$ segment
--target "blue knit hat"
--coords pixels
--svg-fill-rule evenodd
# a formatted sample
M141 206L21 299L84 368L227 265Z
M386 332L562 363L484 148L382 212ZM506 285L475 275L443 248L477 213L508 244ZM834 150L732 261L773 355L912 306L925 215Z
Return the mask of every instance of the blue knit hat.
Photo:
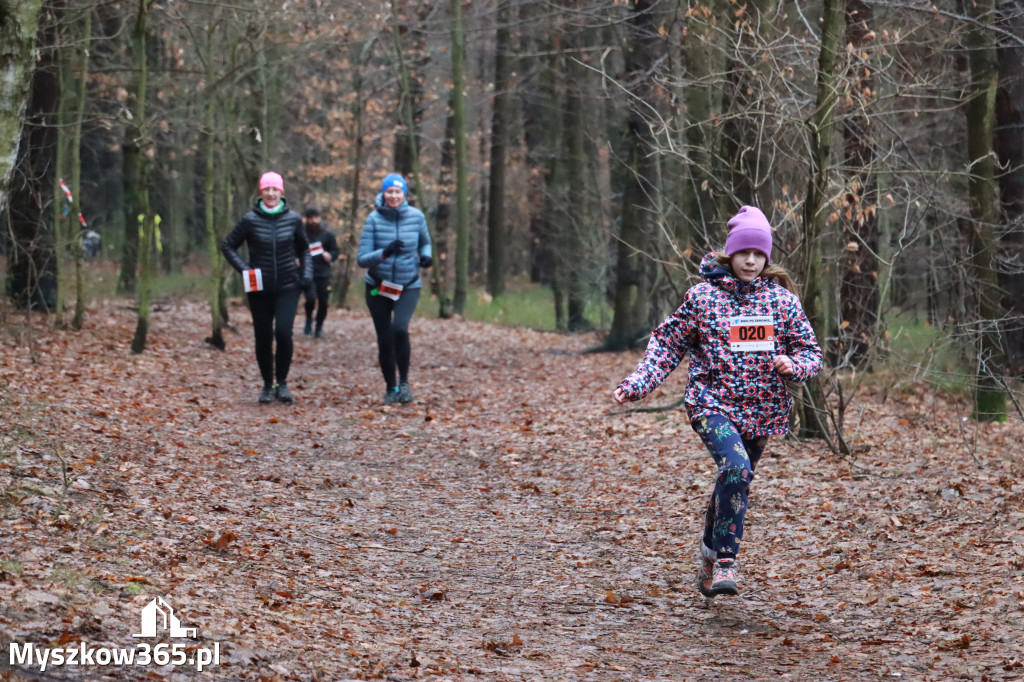
M408 194L408 190L406 181L400 174L392 173L385 177L382 183L382 192L384 192L390 188L397 187L402 190L403 194Z

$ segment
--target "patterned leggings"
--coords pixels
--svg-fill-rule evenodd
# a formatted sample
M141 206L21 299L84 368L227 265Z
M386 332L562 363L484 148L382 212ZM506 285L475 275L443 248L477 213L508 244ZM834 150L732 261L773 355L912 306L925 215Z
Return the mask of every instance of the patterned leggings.
M706 512L703 542L707 547L718 552L718 556L735 556L739 551L739 543L743 536L743 524L747 506L749 486L754 477L754 470L767 444L767 435L750 440L743 439L732 422L722 415L714 414L704 418L698 418L692 422L692 427L710 452L718 468L718 474L713 492Z

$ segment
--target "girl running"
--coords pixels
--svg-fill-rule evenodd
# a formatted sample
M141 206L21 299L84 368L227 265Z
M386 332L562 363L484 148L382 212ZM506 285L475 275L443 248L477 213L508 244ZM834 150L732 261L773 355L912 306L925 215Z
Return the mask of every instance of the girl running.
M680 307L653 332L643 358L635 371L621 382L612 395L618 404L642 399L662 383L688 352L691 356L684 402L693 428L713 457L719 471L706 512L697 581L699 591L707 597L738 594L737 561L750 483L769 436L788 433L792 403L786 382L803 382L819 373L823 357L787 270L770 262L772 247L771 226L761 210L746 205L729 222L725 251L708 254L699 266L703 281L688 290Z

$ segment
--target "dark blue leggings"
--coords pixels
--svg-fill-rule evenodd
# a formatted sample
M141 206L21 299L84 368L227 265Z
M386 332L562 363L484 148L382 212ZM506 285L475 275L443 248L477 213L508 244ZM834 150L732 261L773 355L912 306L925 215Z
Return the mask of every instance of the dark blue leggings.
M767 443L767 435L751 439L743 439L732 422L721 414L712 414L707 417L695 419L691 425L711 454L718 468L716 483L706 512L703 542L707 547L718 552L718 556L735 556L739 551L739 544L743 536L743 524L747 506L749 486L754 477L754 471Z
M379 364L388 390L394 389L396 365L400 382L407 382L411 355L408 327L421 293L421 288L405 289L397 301L371 293L376 288L366 284L366 301L373 320L377 338Z

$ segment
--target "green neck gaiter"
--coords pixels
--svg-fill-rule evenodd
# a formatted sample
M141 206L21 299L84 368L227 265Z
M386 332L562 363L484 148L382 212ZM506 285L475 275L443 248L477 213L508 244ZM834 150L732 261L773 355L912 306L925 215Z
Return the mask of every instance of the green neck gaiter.
M279 202L277 206L273 209L267 208L261 198L260 203L261 209L266 213L272 215L276 215L286 210L286 206L283 201Z

